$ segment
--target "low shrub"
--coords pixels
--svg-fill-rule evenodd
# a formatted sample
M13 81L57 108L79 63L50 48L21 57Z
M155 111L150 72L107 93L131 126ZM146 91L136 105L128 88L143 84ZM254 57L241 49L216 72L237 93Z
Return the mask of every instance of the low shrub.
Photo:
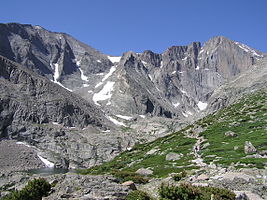
M186 184L184 183L179 186L175 186L171 185L172 186L162 184L159 190L160 198L162 200L208 200L212 199L217 200L235 200L235 194L229 190L220 188L208 187L201 187L193 186L190 184Z
M148 194L142 191L136 190L132 191L131 191L126 198L126 200L152 200L152 199L151 196L150 198Z
M28 183L22 190L18 191L14 191L8 195L4 197L3 196L3 200L40 200L43 198L41 197L47 196L51 189L51 185L44 179L42 178L38 178L40 179L35 179L31 181L28 182Z
M174 175L173 178L175 181L179 181L183 178L187 176L187 174L185 170L181 172L182 173L176 174Z

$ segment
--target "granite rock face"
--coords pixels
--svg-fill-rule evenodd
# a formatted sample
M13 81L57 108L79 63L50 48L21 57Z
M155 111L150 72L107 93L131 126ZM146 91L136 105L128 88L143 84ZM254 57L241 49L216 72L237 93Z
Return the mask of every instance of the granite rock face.
M13 23L8 24L0 24L0 54L27 67L43 76L81 96L112 115L134 116L138 115L159 116L170 118L185 119L206 108L208 100L214 90L233 77L247 70L265 55L243 44L233 41L221 36L212 38L202 46L198 41L186 46L172 46L160 55L148 50L141 53L127 52L121 57L113 57L101 53L91 47L76 40L67 34L51 32L39 26L25 25Z
M95 74L103 72L111 67L112 63L107 57L91 47L80 42L68 35L63 33L50 32L39 26L25 25L14 23L7 24L0 24L0 55L7 57L7 58L25 66L30 69L48 78L53 81L62 83L66 87L72 90L78 87L81 87L89 81L84 77L89 74Z
M30 145L38 148L48 160L54 162L57 167L87 167L99 164L110 159L128 147L130 139L126 135L122 135L114 129L112 123L108 121L103 112L85 100L43 77L3 57L0 57L0 118L0 138L13 139L25 142Z
M77 126L82 128L90 124L91 124L101 127L105 122L104 114L98 109L78 96L49 81L49 80L32 72L17 64L10 61L4 57L0 57L1 72L0 70L1 82L0 86L1 88L1 118L3 116L1 130L4 132L8 131L5 126L11 122L7 119L12 119L12 122L16 122L17 127L22 126L23 122L27 122L41 124L51 122L56 122L70 127Z
M60 166L73 167L81 166L86 167L95 165L112 158L120 152L132 146L137 138L131 131L121 131L122 127L138 127L137 123L145 118L156 117L173 118L179 123L185 120L190 121L192 117L201 111L206 109L208 113L228 105L231 100L240 90L233 90L226 96L219 87L236 76L252 72L256 75L264 76L253 71L255 67L261 63L265 55L245 45L220 36L211 39L202 46L198 41L186 46L174 46L169 48L161 54L147 50L142 53L126 52L120 57L108 56L76 40L67 34L50 32L39 26L26 25L11 23L9 24L0 24L0 86L0 130L1 138L8 138L26 142L46 152L46 156ZM157 128L152 127L150 132Z
M220 109L225 107L239 100L243 96L266 87L267 69L267 59L265 57L257 62L257 63L247 70L234 78L225 84L214 90L208 101L208 105L207 109L204 114L204 115L215 112Z
M146 51L143 53L125 52L119 61L114 64L114 70L107 79L103 80L93 88L88 89L92 93L80 92L81 95L89 101L92 99L96 101L99 94L106 90L108 85L112 84L110 92L110 96L105 99L100 100L96 102L106 110L114 114L129 115L138 115L161 116L171 118L185 119L203 110L207 107L207 103L214 90L239 74L244 72L264 57L264 54L250 48L240 43L232 41L224 37L216 37L206 42L202 47L200 43L195 42L187 46L174 46L169 48L162 54L153 53L152 51Z
M60 179L59 179L53 193L44 199L48 200L59 199L78 199L89 200L87 199L96 200L108 199L115 200L121 200L125 199L130 190L128 186L115 183L118 181L114 177L110 176L96 176L69 174L67 174Z

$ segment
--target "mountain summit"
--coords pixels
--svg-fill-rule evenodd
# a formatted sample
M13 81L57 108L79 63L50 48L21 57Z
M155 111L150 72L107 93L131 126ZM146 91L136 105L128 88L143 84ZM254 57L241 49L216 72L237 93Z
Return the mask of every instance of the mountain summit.
M114 115L121 115L131 117L140 115L159 116L181 119L189 117L206 108L208 99L212 91L236 75L245 71L265 55L243 44L228 39L222 36L215 37L206 42L203 46L197 41L187 46L172 46L160 55L149 50L142 53L127 52L119 58L103 54L89 46L78 41L67 34L50 32L39 26L26 25L11 23L0 25L0 43L0 54L44 76L68 90L78 94L88 101Z
M64 33L55 33L38 26L10 23L0 25L0 153L1 165L0 186L1 192L14 190L14 182L23 185L31 177L23 172L17 172L43 166L68 169L93 168L79 172L94 174L85 176L72 174L49 176L53 183L59 182L48 199L74 198L81 199L123 199L135 185L131 181L121 185L117 182L132 180L142 184L152 179L142 190L150 191L152 196L156 194L157 186L166 181L171 182L183 179L198 186L207 186L223 187L240 192L240 199L248 199L243 195L266 196L263 190L266 186L262 170L256 169L250 174L258 173L252 179L240 172L232 172L232 167L266 167L264 160L267 155L264 141L266 129L266 68L266 54L240 43L221 36L214 37L205 43L193 42L186 46L172 46L162 53L155 53L150 50L139 53L129 51L120 56L113 56L104 54ZM110 175L93 176L92 175L106 173ZM181 170L190 170L188 175ZM168 176L168 179L153 179ZM239 191L243 189L255 192ZM235 193L229 193L234 199ZM16 166L12 166L15 159Z

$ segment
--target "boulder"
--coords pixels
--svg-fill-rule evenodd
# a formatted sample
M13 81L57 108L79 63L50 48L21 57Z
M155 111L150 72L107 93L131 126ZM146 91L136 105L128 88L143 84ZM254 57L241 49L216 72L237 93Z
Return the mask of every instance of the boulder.
M246 141L244 146L244 150L245 154L250 154L258 152L257 151L257 150L252 144L250 141Z
M150 150L145 154L148 155L152 155L156 153L156 152L160 150L157 148L155 148Z
M169 161L174 161L179 160L182 156L182 154L179 154L172 152L168 153L166 156L166 160Z
M224 135L228 137L237 137L238 135L238 134L232 131L227 131L227 133L226 131Z
M132 190L137 190L137 189L134 182L132 181L127 181L121 184L124 186L128 186L127 187Z
M206 180L210 179L209 178L206 174L202 174L200 175L195 179L201 181Z
M246 194L242 191L234 191L234 192L236 195L236 200L249 200L249 199Z
M250 191L234 191L236 195L236 200L263 200L263 198L262 198L258 195L254 193L253 193Z
M146 176L148 175L152 175L153 173L153 171L149 169L141 168L139 169L135 172L135 173Z
M262 156L267 156L267 150L262 150L264 151L260 151L259 154Z

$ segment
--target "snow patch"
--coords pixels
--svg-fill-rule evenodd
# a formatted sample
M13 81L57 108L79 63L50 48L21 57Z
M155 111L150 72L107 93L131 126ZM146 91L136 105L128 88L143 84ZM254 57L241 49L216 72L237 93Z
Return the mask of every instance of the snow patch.
M116 83L114 82L108 81L104 86L101 91L93 95L93 100L95 103L95 104L100 106L100 104L98 104L98 101L103 101L111 98L114 84Z
M53 125L61 125L57 122L52 122Z
M103 84L103 82L100 82L96 84L95 87L96 88L97 88Z
M172 75L176 73L176 71L174 71L171 73Z
M88 87L90 85L85 83L84 82L83 87Z
M107 116L108 119L116 125L121 126L126 126L124 123L119 121L115 119L110 116Z
M60 64L56 63L52 65L54 65L54 80L56 83L60 75L59 70L59 65Z
M53 168L54 167L54 163L51 162L44 158L39 155L37 155L41 161L45 164L46 167Z
M181 89L180 90L183 94L187 94L187 92Z
M34 26L36 29L42 29L42 27L38 25Z
M59 76L60 78L59 68L59 64L57 63L50 63L50 65L53 69L54 66L54 77L53 75L54 80L51 81L59 85L65 89L66 89L71 92L72 92L72 90L62 85L58 80Z
M93 91L91 90L89 90L88 93L93 93Z
M148 63L144 61L141 61L143 65L146 65L144 66L148 65Z
M105 80L106 81L116 70L117 65L116 67L116 65L111 67L109 72L105 75L101 81L102 82L97 83L95 86L95 88L97 88L103 84ZM99 75L104 75L102 74L96 74Z
M184 61L188 59L187 55L186 58L185 56L182 60Z
M103 82L109 78L115 71L116 70L116 66L112 66L110 69L110 71L106 74L102 80L102 82Z
M55 83L67 90L71 92L72 92L72 90L66 87L59 82L57 81L52 81Z
M18 144L23 145L27 147L31 148L33 147L23 142L16 142L16 144Z
M252 49L246 45L241 43L235 42L235 44L237 44L240 48L246 52L253 54L255 56L259 57L263 57L263 55L259 55L254 49Z
M130 120L134 117L120 115L115 115L118 117L122 119L129 120Z
M199 52L199 54L203 53L204 50L202 48Z
M79 68L81 75L81 79L84 81L88 81L88 77L84 75L84 73L81 68Z
M178 102L177 103L173 103L171 104L175 107L177 107L181 104Z
M192 115L190 116L194 115L189 111L186 112L187 115Z
M101 60L97 60L98 63L101 63Z
M153 80L151 75L149 73L148 75L149 79L152 81Z
M79 67L80 67L81 61L76 61L76 65Z
M205 110L208 104L204 102L199 101L197 105L200 110Z
M160 64L160 68L163 68L163 61L161 61Z
M147 116L143 115L138 115L142 118L145 118Z
M183 114L182 112L183 116L187 118L188 116L189 115L183 112Z
M116 63L120 62L121 57L109 56L108 57L108 58L112 63Z
M199 70L200 69L198 65L197 64L196 70Z

